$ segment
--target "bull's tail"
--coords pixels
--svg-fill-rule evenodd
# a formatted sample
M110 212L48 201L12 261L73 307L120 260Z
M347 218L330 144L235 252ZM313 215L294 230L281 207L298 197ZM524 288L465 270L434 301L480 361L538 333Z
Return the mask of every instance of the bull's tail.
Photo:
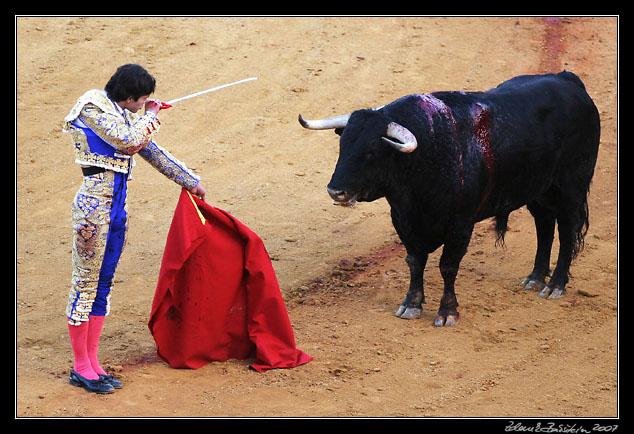
M582 204L579 208L576 222L577 222L575 230L575 240L573 244L572 255L572 259L576 258L579 253L583 250L585 237L588 231L589 227L589 210L588 206L587 195L586 195Z
M504 238L508 227L508 223L509 213L506 213L495 216L495 223L496 241L494 245L504 247Z

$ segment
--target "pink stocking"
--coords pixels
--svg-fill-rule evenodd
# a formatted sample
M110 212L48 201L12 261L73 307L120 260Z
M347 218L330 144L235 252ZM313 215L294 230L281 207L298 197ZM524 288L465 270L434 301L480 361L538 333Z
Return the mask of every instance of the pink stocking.
M100 365L98 361L98 352L100 337L104 322L105 316L90 315L89 328L87 338L87 346L88 356L93 370L99 375L107 375L107 374Z
M77 326L68 324L69 334L72 348L74 355L74 371L81 376L89 380L94 380L99 378L98 374L93 370L88 354L88 342L89 322L83 322Z

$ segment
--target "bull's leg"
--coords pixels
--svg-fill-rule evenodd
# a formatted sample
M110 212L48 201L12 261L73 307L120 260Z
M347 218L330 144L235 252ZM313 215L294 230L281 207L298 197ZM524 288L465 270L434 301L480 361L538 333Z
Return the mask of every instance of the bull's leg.
M531 203L527 207L534 217L537 235L537 248L533 270L520 284L525 290L535 290L540 291L546 287L546 280L550 271L550 258L554 234L556 213L552 210L535 203Z
M559 236L559 252L556 266L552 276L547 286L540 292L539 296L543 298L554 299L564 296L566 291L566 285L569 280L569 271L572 260L579 252L583 245L583 240L588 227L588 217L587 194L588 188L581 185L580 189L578 185L576 190L571 188L567 190L569 195L560 201L557 212L557 224ZM573 194L569 194L572 189Z
M467 235L456 236L451 240L445 243L439 265L441 275L444 281L444 290L441 298L439 310L434 322L434 326L452 326L458 323L459 319L458 304L454 287L460 263L467 250L471 234L470 230Z
M573 251L575 240L575 231L574 226L569 223L558 220L558 227L560 246L557 263L552 276L547 286L540 292L539 296L543 298L554 299L564 296L566 291L565 287L569 279L569 270L573 255Z
M405 258L410 270L410 285L405 299L395 314L398 317L405 319L416 319L422 317L422 304L425 303L423 275L428 256L429 255L425 254L417 257L409 255Z
M579 248L580 239L584 235L580 235L583 231L583 221L579 221L577 217L581 214L577 211L563 216L561 214L557 216L557 229L559 233L559 255L557 258L557 265L548 285L539 293L539 296L551 300L565 296L570 269L570 265L575 254Z

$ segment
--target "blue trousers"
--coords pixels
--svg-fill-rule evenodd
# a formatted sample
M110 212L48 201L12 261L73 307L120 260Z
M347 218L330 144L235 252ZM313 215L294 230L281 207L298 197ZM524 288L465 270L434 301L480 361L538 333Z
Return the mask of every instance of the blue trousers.
M114 278L114 275L125 243L127 231L127 213L125 208L127 192L127 174L115 173L115 181L110 219L110 223L104 256L99 276L96 296L91 313L93 315L105 315L109 307L108 301Z
M67 308L67 316L71 324L77 325L82 321L87 321L90 315L104 316L108 314L110 309L110 298L115 272L127 238L127 211L126 207L127 189L127 174L109 171L102 173L84 177L84 181L73 201L72 216L74 232L73 255L73 275Z

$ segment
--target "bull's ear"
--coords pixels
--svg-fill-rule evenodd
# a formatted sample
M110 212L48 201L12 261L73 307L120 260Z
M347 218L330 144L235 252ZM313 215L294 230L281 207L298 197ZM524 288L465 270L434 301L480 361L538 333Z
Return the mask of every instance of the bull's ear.
M343 132L344 128L335 128L334 131L337 135L341 136Z

